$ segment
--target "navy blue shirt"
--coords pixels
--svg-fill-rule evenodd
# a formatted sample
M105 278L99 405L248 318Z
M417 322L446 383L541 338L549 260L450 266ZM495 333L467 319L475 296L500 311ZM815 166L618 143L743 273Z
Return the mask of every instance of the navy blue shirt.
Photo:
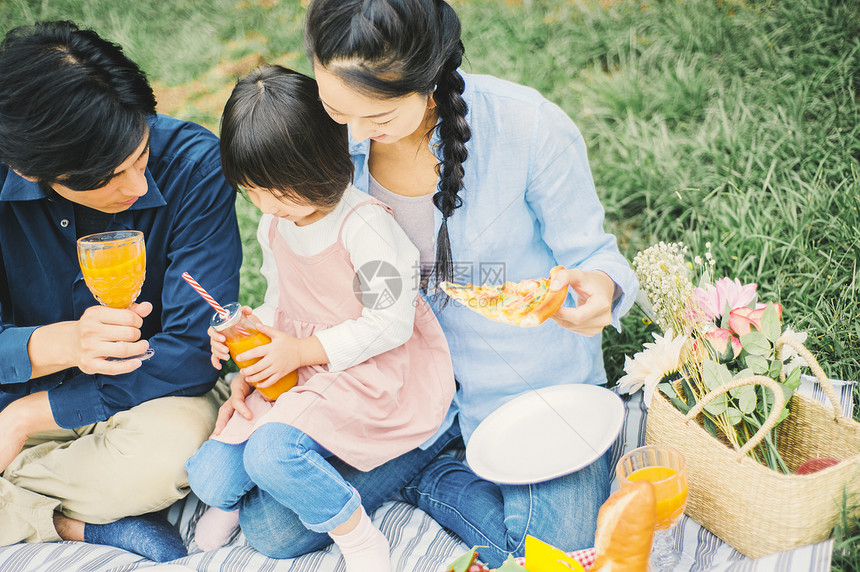
M103 420L150 399L171 395L200 395L213 387L219 373L211 365L207 330L212 309L180 276L186 270L221 303L237 301L242 254L235 209L235 192L222 177L217 137L195 124L160 115L151 121L150 156L146 171L148 192L127 210L113 215L106 230L135 229L144 232L147 258L146 278L137 301L151 301L154 310L143 322L141 333L156 353L134 372L115 376L84 374L75 367L32 380L27 346L31 334L39 326L80 318L86 308L98 304L85 285L76 256L76 234L73 204L28 181L0 163L0 410L20 396L47 390L55 421L62 427L73 428Z

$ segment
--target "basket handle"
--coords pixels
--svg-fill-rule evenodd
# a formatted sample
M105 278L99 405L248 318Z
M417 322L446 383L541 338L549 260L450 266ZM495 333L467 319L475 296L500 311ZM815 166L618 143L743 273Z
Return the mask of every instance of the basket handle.
M776 341L775 348L775 354L777 359L782 361L782 354L783 346L787 345L793 348L805 360L820 384L825 394L833 406L834 412L834 420L844 416L842 412L842 408L841 403L831 382L810 351L797 340L787 336L783 335ZM783 369L779 374L780 382L785 382L785 373Z
M758 375L737 379L722 385L703 396L687 413L684 420L686 424L697 416L713 399L733 389L748 385L763 385L769 388L774 395L774 405L766 421L738 452L738 460L742 459L749 451L760 443L764 437L776 424L785 404L785 398L782 390L772 378Z

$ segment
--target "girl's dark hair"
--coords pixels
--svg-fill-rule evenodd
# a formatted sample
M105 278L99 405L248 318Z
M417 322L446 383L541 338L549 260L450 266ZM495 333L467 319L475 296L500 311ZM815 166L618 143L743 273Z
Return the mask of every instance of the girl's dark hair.
M155 115L156 100L145 75L136 64L125 56L120 46L103 39L91 30L79 29L72 21L40 22L11 30L0 45L0 160L17 171L46 185L57 182L73 190L91 190L105 185L118 166L130 156L145 138L148 128L148 120Z
M381 98L397 98L416 93L433 96L440 119L439 130L442 146L442 162L436 167L440 177L439 187L432 200L442 214L442 223L437 238L434 274L436 281L453 279L453 262L446 221L463 202L459 194L463 184L463 165L468 155L466 144L472 135L466 119L467 106L462 97L464 82L458 71L464 53L459 19L453 9L443 0L313 0L308 9L305 28L306 49L312 62L318 64L361 93Z
M240 80L234 88L222 115L220 144L223 174L232 186L249 186L265 189L301 204L307 204L329 211L337 205L353 177L353 164L350 158L346 125L337 124L329 117L319 99L316 81L302 74L279 66L270 65L259 68Z

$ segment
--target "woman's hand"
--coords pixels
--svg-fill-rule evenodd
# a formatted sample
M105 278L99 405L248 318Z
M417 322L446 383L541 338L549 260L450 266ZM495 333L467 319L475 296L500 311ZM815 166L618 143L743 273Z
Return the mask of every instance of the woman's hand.
M233 378L230 384L230 388L231 392L229 398L222 405L219 409L218 415L215 426L210 438L214 437L220 434L234 413L238 413L250 421L254 416L245 403L245 399L255 389L245 379L241 372Z
M550 291L569 287L573 288L577 296L577 308L561 307L551 318L561 326L575 333L590 337L599 334L603 328L611 323L612 317L611 310L615 298L616 284L608 275L601 271L584 271L576 269L566 269L558 271L549 287Z

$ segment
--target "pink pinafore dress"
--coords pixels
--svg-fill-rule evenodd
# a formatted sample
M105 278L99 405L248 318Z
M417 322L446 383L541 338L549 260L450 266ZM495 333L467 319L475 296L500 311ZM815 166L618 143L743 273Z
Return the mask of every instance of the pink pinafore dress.
M285 423L301 430L345 462L362 471L370 470L422 444L434 434L444 419L455 392L454 375L447 343L438 321L423 297L418 294L412 337L404 344L342 371L330 372L326 364L299 368L297 386L268 403L256 390L245 400L254 415L251 421L235 413L217 440L229 443L242 443L262 424L270 422ZM277 229L278 219L274 219L268 234L277 265L280 295L274 327L297 337L305 337L348 320L360 318L364 307L354 292L356 274L342 240L343 224L362 206L370 203L389 208L372 198L355 207L344 217L337 242L312 256L300 256L292 250Z

